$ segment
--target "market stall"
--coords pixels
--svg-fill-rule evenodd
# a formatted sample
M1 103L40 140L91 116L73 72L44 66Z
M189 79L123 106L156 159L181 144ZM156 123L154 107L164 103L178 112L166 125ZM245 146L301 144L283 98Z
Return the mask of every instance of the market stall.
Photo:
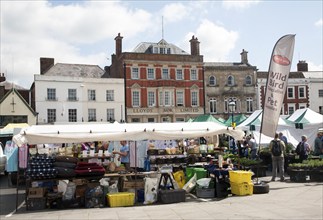
M212 136L220 134L230 135L236 139L242 139L244 135L243 130L230 128L211 122L200 122L198 123L155 123L121 124L117 123L111 124L79 124L57 125L35 125L22 129L21 132L13 137L13 141L19 146L42 144L78 143L98 141L119 141L123 140L134 141L136 142L142 140L173 140ZM87 167L86 169L95 169L96 172L99 172L98 167L93 168L91 164L91 167ZM78 169L83 170L85 169L78 164L74 164ZM36 192L37 196L42 196L44 192ZM135 169L135 180L138 175ZM48 159L46 158L40 158L41 161ZM93 175L91 177L85 179L93 179ZM136 143L134 147L138 147ZM127 194L121 196L128 196Z

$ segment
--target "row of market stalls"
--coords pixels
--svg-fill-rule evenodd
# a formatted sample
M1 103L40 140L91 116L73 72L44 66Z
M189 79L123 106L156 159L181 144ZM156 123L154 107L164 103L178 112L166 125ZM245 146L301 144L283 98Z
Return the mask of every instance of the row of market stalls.
M323 115L316 112L308 108L296 110L292 115L288 116L281 116L278 121L277 132L282 132L287 138L290 143L295 146L298 144L302 135L306 135L308 137L308 141L312 146L318 130L323 127ZM234 114L233 119L237 126L239 128L247 133L252 133L257 143L260 142L262 146L267 146L273 137L269 137L261 134L261 141L260 138L260 129L262 121L262 110L255 110L251 115L247 117L243 114ZM232 117L230 117L226 120L222 119L218 119L210 115L202 115L190 121L191 122L199 122L208 121L213 122L227 126L231 126L232 121Z

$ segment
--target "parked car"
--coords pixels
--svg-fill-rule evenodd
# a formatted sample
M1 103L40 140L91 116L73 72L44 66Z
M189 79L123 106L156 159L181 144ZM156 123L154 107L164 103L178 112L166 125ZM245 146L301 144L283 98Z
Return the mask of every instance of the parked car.
M3 145L0 141L0 174L3 173L5 173L6 169L6 165L7 159L6 155L4 155L3 150Z

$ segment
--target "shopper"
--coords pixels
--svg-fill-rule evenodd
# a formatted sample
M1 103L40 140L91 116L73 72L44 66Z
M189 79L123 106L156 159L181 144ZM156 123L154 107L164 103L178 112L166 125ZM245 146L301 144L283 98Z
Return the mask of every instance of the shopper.
M121 146L120 151L113 151L113 154L117 154L121 156L119 156L120 163L124 165L127 171L131 170L130 169L130 154L129 150L130 152L129 145L128 146L127 141L120 141Z
M257 157L257 145L255 140L253 136L251 135L249 135L248 138L248 145L250 149L250 155L251 159L256 159Z
M323 141L322 143L321 138L322 134L319 132L318 132L314 142L314 154L315 156L319 156L319 155L323 154Z
M299 157L301 163L304 159L305 161L308 157L308 155L310 151L310 146L307 141L307 137L306 135L302 135L301 137L301 141L299 143L296 148L296 152Z
M287 147L288 141L286 136L282 134L284 133L280 132L279 135L279 139L283 141L285 145L285 147Z
M272 155L272 177L271 181L275 181L277 174L277 169L279 169L280 179L280 181L284 181L284 159L285 149L285 145L283 141L279 139L279 135L277 132L275 135L275 138L270 142L269 147L270 151Z

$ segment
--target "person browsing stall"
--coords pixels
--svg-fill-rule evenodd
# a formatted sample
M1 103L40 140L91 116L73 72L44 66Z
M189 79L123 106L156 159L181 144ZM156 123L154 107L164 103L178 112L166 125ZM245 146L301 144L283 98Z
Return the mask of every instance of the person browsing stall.
M120 141L121 146L120 151L114 151L111 153L116 154L120 155L121 156L117 159L120 160L121 164L123 164L125 166L126 170L129 170L130 168L130 149L128 143L127 145L127 141Z
M280 134L276 133L274 139L270 142L269 147L270 151L272 155L272 177L271 181L275 181L275 179L277 175L277 168L279 171L280 177L280 181L284 181L284 162L285 146L284 141L280 140L279 135Z

